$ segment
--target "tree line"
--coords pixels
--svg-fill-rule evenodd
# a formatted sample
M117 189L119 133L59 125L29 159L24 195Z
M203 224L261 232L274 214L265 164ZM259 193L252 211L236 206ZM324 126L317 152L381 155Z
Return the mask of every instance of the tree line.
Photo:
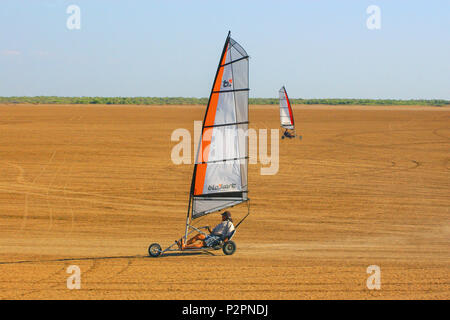
M32 97L23 96L19 97L0 97L0 103L17 104L94 104L117 105L206 105L208 102L208 98L174 97L69 97L47 96L38 96ZM450 105L450 100L435 99L427 100L410 100L388 99L290 99L292 104L301 104L312 105L316 104L323 105L412 105L435 106L441 106ZM255 105L275 105L279 103L278 98L250 98L249 103Z

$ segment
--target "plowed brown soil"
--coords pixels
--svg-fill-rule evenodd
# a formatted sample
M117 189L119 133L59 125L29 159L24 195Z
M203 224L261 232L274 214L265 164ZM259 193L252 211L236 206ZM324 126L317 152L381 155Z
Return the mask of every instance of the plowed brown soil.
M156 258L147 257L147 246L154 241L168 246L183 233L193 165L175 165L170 161L171 148L177 144L170 139L173 129L185 128L193 132L193 120L203 120L204 106L91 106L1 105L0 110L0 299L329 299L450 299L450 107L350 107L296 106L294 110L299 134L303 136L302 140L280 140L280 165L277 175L260 175L261 164L250 165L249 184L252 213L236 233L237 252L232 256L225 256L220 250L209 253L174 255ZM250 106L251 128L278 128L278 108L274 106ZM81 290L70 290L66 288L67 267L74 264L81 268ZM368 265L378 265L381 269L381 290L368 290L366 285ZM220 219L212 214L201 222L212 225ZM247 208L231 208L237 221Z

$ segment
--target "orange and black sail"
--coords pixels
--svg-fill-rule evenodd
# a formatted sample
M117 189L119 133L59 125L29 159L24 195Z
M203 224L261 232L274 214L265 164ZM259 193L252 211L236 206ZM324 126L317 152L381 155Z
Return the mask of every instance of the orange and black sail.
M249 57L244 49L228 35L221 56L205 114L199 146L197 153L191 188L190 201L192 211L191 215L192 219L247 201L248 187L247 182L248 160L248 107L249 85Z

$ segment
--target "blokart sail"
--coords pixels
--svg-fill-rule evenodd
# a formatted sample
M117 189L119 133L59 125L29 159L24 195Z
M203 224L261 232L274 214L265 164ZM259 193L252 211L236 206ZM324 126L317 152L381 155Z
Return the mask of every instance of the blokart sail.
M202 127L191 184L184 239L186 241L189 234L193 232L201 232L200 228L193 227L192 221L205 215L249 201L248 196L248 127L249 123L248 114L249 82L249 57L245 50L234 40L230 36L229 32L225 42L213 84L205 114ZM235 229L249 215L247 214L236 226ZM162 252L169 250L172 246Z
M222 54L205 114L193 176L191 192L192 202L192 219L247 201L248 141L247 133L248 129L248 55L240 45L228 36Z
M279 90L280 117L280 124L282 128L286 129L284 135L282 136L283 140L286 137L290 138L294 138L297 136L295 128L294 119L293 113L290 101L286 90L284 86ZM294 134L293 135L288 132L288 130L293 130Z
M280 115L280 119L281 127L285 128L286 129L293 130L294 128L294 119L292 109L286 90L284 86L279 90Z

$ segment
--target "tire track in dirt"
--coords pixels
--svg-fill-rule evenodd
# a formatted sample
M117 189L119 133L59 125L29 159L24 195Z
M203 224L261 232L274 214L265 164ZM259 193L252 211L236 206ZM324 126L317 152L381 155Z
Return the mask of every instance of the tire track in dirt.
M369 144L364 144L354 143L346 141L341 138L346 138L370 134L389 134L391 137L393 133L413 132L411 133L420 132L430 132L431 129L415 129L417 130L409 129L399 130L375 131L367 131L351 133L339 134L331 138L327 139L328 142L360 148L362 147L367 148L389 148L402 146L419 145L438 144L446 141L437 141L415 142L400 143L380 144L373 145ZM442 135L434 134L433 129L431 132L438 137L446 139L450 139L447 137Z
M28 202L29 204L29 195L31 195L27 192L25 192L25 202L24 213L21 226L20 231L24 230L26 226L29 209ZM55 156L56 152L56 149L52 154L49 161L48 161L46 165L42 167L40 172L39 173L32 181L30 185L34 185L39 177L44 173L47 168L52 162Z
M132 264L133 262L130 257L129 259L128 257L126 266L124 266L121 270L116 273L114 277L123 273L127 271Z
M64 151L64 158L63 163L58 166L58 168L52 178L47 188L46 197L47 206L49 210L49 223L48 230L49 232L52 228L53 224L53 209L51 205L48 197L51 189L51 187L54 182L56 178L59 174L61 169L65 163L66 159L66 155Z
M446 158L448 159L445 159L443 163L445 169L446 168L448 170L450 170L450 158Z
M371 149L380 147L381 148L393 146L393 144L370 145L364 144L358 144L346 141L340 138L344 138L367 134L382 134L396 132L408 132L413 131L408 129L400 130L393 130L391 129L387 131L375 131L348 133L335 135L333 138L329 138L325 140L329 142L347 146L355 147L355 146L359 147L358 153L370 158L376 158L377 156L373 151L365 149L366 147ZM381 167L365 169L362 171L356 171L347 173L327 175L327 178L341 178L351 176L368 176L366 177L376 176L381 173L395 171L395 172L412 170L418 168L422 164L418 161L405 159L405 161L409 161L413 163L413 166L403 167L398 167L398 161L390 160L390 164L386 164L385 166ZM313 154L313 156L321 155L324 151L320 151ZM291 171L296 171L296 167L290 167ZM310 154L311 161L319 161L312 158ZM421 131L429 131L429 129L424 129ZM397 146L408 144L395 144Z
M126 256L104 256L82 257L75 257L59 258L44 260L46 259L38 260L27 260L5 261L0 261L0 265L6 265L23 264L46 263L58 262L73 261L82 261L101 260L105 260L128 259L145 259L150 258L146 255L130 255Z
M64 266L38 280L32 282L30 286L35 286L59 276L63 271L67 270L68 266L73 264L77 261L92 261L92 263L88 269L83 271L80 266L81 272L82 282L85 286L89 284L103 284L106 280L108 284L115 283L109 280L116 278L119 275L125 273L136 259L145 259L149 257L145 256L119 256L117 257L108 257L74 258L66 258L50 260L22 261L0 262L0 266L2 264L43 264L53 263L59 261L63 262ZM126 264L119 270L109 277L102 277L102 281L86 280L86 275L90 275L101 266L101 260L105 262L111 259L126 260ZM59 281L44 288L30 289L23 293L15 295L13 299L22 299L26 296L49 290L58 290L57 287L61 285ZM95 289L99 291L103 289ZM59 290L66 290L65 288Z
M62 271L66 270L66 263L64 263L64 266L60 268L56 271L50 274L43 278L38 280L31 283L31 286L39 284L48 280L51 278L54 278L59 275ZM44 289L29 289L31 290L27 290L23 293L18 295L17 297L20 299L27 295L28 295L46 290ZM54 286L50 286L49 289L50 289Z
M142 211L146 211L153 206L158 205L163 205L167 207L168 205L166 200L158 200L154 199L150 200L136 199L141 202L149 202L149 204L136 204L120 202L108 201L104 200L92 199L73 197L65 197L63 193L63 195L53 195L49 194L47 198L62 199L66 198L69 200L80 202L85 202L99 204L106 206L114 206L117 208L122 208L131 210ZM42 192L32 192L25 190L19 188L23 186L12 188L11 189L11 185L0 184L0 190L4 191L8 193L19 193L26 194L34 196L42 197L46 197L46 191ZM87 196L103 198L108 199L119 200L124 197L109 196L99 195L91 193L71 191L66 189L66 194L73 195L83 195ZM64 189L57 189L53 188L50 190L59 192L64 193ZM47 188L41 187L34 186L29 188L41 190ZM129 198L127 199L134 200L133 198ZM179 202L185 202L180 200ZM172 206L176 206L174 203Z
M69 236L72 235L74 227L74 223L75 217L73 207L70 202L67 198L66 189L70 178L69 178L73 168L73 165L71 165L66 176L66 180L63 188L63 192L66 204L69 209L71 217L71 225L70 230L68 234L67 233L65 234Z
M133 263L132 258L126 258L126 262L125 266L122 266L120 270L113 274L108 277L103 277L101 283L105 283L103 282L108 281L108 283L112 283L111 282L110 280L115 278L119 275L126 272L130 267L132 264ZM93 284L99 284L100 282L91 281L90 283Z
M359 176L370 177L377 176L382 173L391 172L397 172L413 170L421 166L421 162L414 160L405 160L408 162L412 162L412 165L407 167L399 167L396 161L391 161L391 164L384 167L371 169L367 169L360 171L350 172L338 174L331 174L327 173L326 175L327 179L331 179L348 178L352 176ZM309 177L315 176L313 177L325 177L325 175L319 175L315 173ZM296 172L295 168L291 168L290 172Z
M4 161L6 164L12 167L17 169L19 172L19 173L16 178L17 183L25 183L25 180L24 175L25 171L22 166L18 165L18 164L7 161Z
M118 200L122 202L116 202L97 200L78 198L70 198L79 201L91 201L95 203L104 204L109 204L124 205L123 200L133 202L137 202L136 206L146 208L150 207L159 201L155 199L150 200L144 199L138 199L130 197L115 196L96 193L70 190L70 189L62 187L58 188L58 187L45 186L38 184L34 183L28 184L10 184L0 183L0 187L9 188L10 186L10 190L19 193L27 193L22 189L28 189L41 190L43 194L47 194L47 191L58 193L68 194L73 196L88 197L92 197L109 200ZM29 194L35 195L39 195L39 192L31 193ZM160 200L161 204L166 200ZM55 196L49 195L49 197L59 197ZM129 203L131 209L133 204ZM184 200L179 200L179 202L184 202Z
M430 129L413 130L403 129L405 130L389 130L385 132L376 131L364 132L359 132L347 134L339 134L328 140L333 143L349 146L361 148L390 148L393 146L403 146L419 144L429 144L430 142L409 143L395 144L381 144L377 145L357 144L346 141L338 138L342 138L353 137L358 135L371 134L382 134L389 133L390 136L393 133L398 132L425 131L429 133ZM391 166L387 166L383 168L375 169L371 169L361 172L350 173L350 175L358 175L362 174L369 177L371 176L375 176L383 172L392 171L393 168L399 168L393 172L407 171L416 169L422 165L422 163L416 160L408 159L404 160L411 162L415 165L409 167L403 168L398 167L397 162L391 159ZM372 152L368 151L363 151L359 148L358 152L370 157L376 157L377 155ZM342 174L339 176L346 176L349 174ZM441 143L441 141L437 142L432 143Z
M70 230L66 235L67 236L71 236L73 232L74 226L75 216L72 204L71 203L67 198L67 187L69 183L71 174L74 166L74 163L76 163L75 159L77 158L77 154L74 154L74 155L71 160L71 164L68 170L66 170L65 180L64 185L62 189L63 194L66 205L69 209L70 215L70 219L71 223ZM73 145L74 139L73 137L77 135L71 134L70 144ZM71 115L69 121L69 122L76 118L75 117L74 115ZM86 135L86 127L84 127L84 135Z
M441 138L443 138L447 140L450 140L450 137L445 135L441 133L439 133L439 131L446 130L450 130L450 128L445 128L445 127L443 128L438 128L433 130L433 134Z
M55 288L61 285L61 283L56 281L54 284L50 284L48 287L37 289L33 289L24 293L18 296L21 298L28 295L50 290L55 290ZM68 261L64 262L64 266L57 271L44 278L34 282L32 283L35 284L57 277L61 272L66 271L69 265ZM85 276L87 275L85 274L91 273L97 266L98 262L97 261L99 260L93 260L91 265L87 270L83 271L80 266L82 280ZM66 290L70 290L68 289L63 289ZM70 276L69 274L66 276Z

